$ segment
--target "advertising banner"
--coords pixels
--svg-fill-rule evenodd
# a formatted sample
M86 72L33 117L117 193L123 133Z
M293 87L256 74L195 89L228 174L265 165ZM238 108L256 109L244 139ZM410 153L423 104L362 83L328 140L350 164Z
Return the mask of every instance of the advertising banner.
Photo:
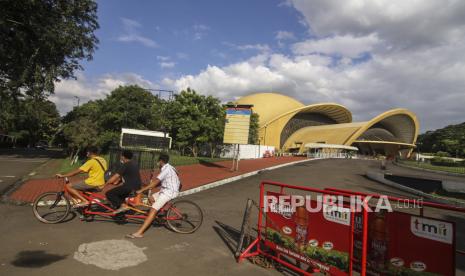
M250 108L227 108L226 113L226 119L225 124L224 137L223 142L226 144L248 144L248 138L250 121L250 117L252 113Z
M322 201L307 198L300 204L304 206L291 207L291 202L296 202L295 196L272 192L267 192L265 200L266 224L266 237L265 244L278 252L310 265L333 275L347 275L349 270L349 258L351 231L350 228L351 214L349 208L330 206L325 205Z
M455 247L454 238L455 224L451 222L399 212L376 212L368 214L367 275L455 275ZM354 264L354 268L360 268L360 263L363 219L361 214L356 214L354 228L355 232L354 249L354 258L358 259Z

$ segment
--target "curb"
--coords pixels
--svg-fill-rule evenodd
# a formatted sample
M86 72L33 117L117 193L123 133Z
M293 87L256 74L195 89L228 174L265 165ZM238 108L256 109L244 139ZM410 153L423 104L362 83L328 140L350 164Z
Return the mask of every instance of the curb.
M400 190L414 194L423 198L427 198L435 202L443 204L452 205L458 207L465 207L465 202L463 201L450 199L431 195L409 187L407 187L384 178L384 173L380 173L371 171L367 171L366 176L370 179L386 185Z
M245 178L256 175L263 172L289 166L295 165L301 163L308 162L316 160L320 160L322 158L316 158L312 159L308 159L296 161L278 165L255 171L236 176L229 178L224 179L214 182L205 184L201 186L181 192L179 193L178 197L184 196L200 192L209 189L224 185Z
M423 171L440 174L441 175L456 176L465 178L465 174L455 173L448 172L442 171L433 170L422 168L411 166L410 166L396 162L392 162L394 165L405 168L421 171Z

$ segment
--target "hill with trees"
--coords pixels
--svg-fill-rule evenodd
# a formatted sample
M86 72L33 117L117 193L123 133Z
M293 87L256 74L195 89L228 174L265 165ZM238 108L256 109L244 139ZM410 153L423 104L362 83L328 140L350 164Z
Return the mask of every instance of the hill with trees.
M465 157L465 122L463 123L454 125L450 125L443 128L432 131L427 131L426 133L419 135L417 142L420 152L436 153L440 152L447 153L446 155L453 157Z

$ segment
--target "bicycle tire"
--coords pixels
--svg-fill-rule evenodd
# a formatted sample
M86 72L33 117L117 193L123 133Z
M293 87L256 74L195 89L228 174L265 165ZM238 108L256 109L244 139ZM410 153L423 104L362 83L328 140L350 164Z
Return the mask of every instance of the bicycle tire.
M63 221L69 214L71 207L71 205L69 201L62 193L63 192L47 192L42 194L37 197L33 204L33 213L34 215L40 222L48 224L55 224ZM38 211L39 203L44 201L44 199L49 196L53 199L54 197L55 199L54 205L55 204L59 203L59 201L64 200L65 206L63 215L59 218L55 220L52 220L44 218ZM52 213L56 213L59 211L54 211L56 212L50 212ZM58 206L60 205L55 205Z
M166 214L167 218L177 214L174 208L180 211L182 215L182 220L174 220L166 219L167 226L172 230L177 233L185 234L189 234L193 233L199 229L202 224L203 220L203 213L201 209L198 205L191 201L187 200L178 200L168 204L171 204ZM192 229L188 230L184 230L178 226L181 221L187 222L190 215L185 213L182 209L182 205L190 205L197 212L198 220L196 224L194 225Z

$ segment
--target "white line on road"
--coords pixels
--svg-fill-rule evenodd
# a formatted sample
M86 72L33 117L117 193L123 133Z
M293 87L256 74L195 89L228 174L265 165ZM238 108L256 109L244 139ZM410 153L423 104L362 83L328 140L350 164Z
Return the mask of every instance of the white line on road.
M7 175L5 176L0 176L0 177L9 178L15 178L15 176Z

